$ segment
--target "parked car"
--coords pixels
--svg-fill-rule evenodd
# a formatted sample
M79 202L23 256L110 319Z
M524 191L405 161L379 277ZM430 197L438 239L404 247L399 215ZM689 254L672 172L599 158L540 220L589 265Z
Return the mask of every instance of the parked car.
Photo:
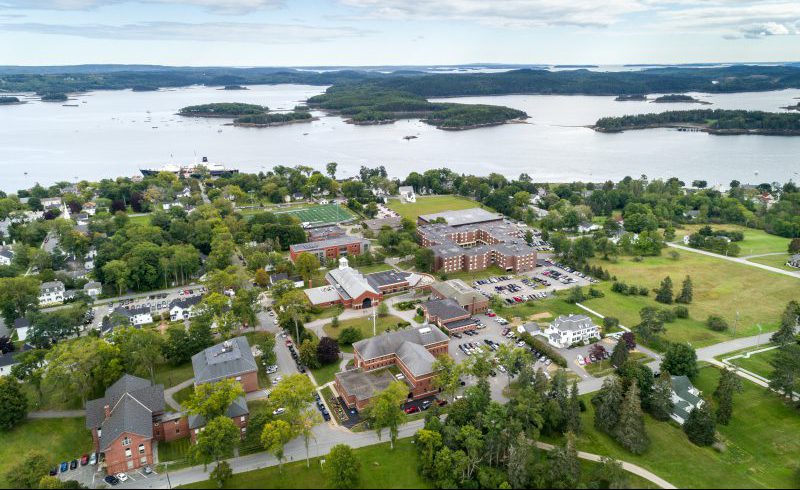
M54 467L49 470L49 474L50 476L54 476L58 474L58 467Z
M422 402L421 407L422 410L428 410L432 405L432 401L428 400L426 400Z
M285 413L285 409L281 407L279 408L278 408L273 411L273 415L276 416L281 415Z
M70 469L73 470L77 468L78 466L78 461L77 459L73 459L70 463Z
M104 481L108 484L112 486L116 486L120 483L119 479L112 475L106 475L108 476L104 477Z
M126 473L122 472L118 473L114 476L121 482L124 482L128 480L128 476Z
M420 408L417 406L413 406L406 408L405 411L406 414L412 414L420 412Z
M66 472L69 468L69 466L68 462L62 462L60 465L60 472L62 473Z
M437 405L440 407L446 406L448 404L447 400L437 400Z
M152 468L148 465L144 467L143 471L145 475L149 475L153 473L153 472Z
M83 466L87 465L89 461L89 455L87 454L83 454L80 460L80 465Z

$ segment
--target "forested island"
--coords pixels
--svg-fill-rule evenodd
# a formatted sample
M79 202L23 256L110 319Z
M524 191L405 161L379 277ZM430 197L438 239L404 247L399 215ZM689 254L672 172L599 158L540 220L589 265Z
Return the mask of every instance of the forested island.
M623 94L618 96L613 100L618 101L646 101L648 97L644 94L631 94L627 95Z
M265 113L243 116L234 120L233 126L256 127L266 127L283 125L301 122L310 122L315 119L308 111L299 110L286 113Z
M40 95L41 101L48 102L62 102L68 100L67 94L61 93L45 93Z
M342 115L350 123L361 125L382 124L391 123L397 120L417 118L438 128L451 130L468 129L500 124L515 120L522 120L528 117L525 112L501 106L446 103L439 102L433 103L421 96L397 90L384 89L370 84L340 86L332 86L323 94L312 97L308 101L309 106L315 107Z
M769 135L800 136L800 114L790 113L776 113L760 111L706 109L702 110L670 111L654 114L629 115L618 117L608 117L599 119L593 128L600 132L619 132L627 130L644 129L669 127L678 128L688 128L700 130L713 134L724 135L752 134Z
M178 114L184 116L218 118L236 118L244 116L264 114L269 110L268 107L254 104L240 103L210 103L206 104L188 106L181 109Z
M135 92L147 92L158 91L160 87L153 85L137 85L132 87L132 91Z
M800 102L796 103L798 104L782 107L782 109L784 109L792 111L800 111Z
M248 88L240 85L225 85L227 86L223 87L223 90L248 90Z
M708 105L712 103L705 101L701 100L689 95L681 94L669 94L667 95L663 95L656 98L651 102L658 103L696 103Z
M0 105L10 105L19 104L23 103L18 97L8 96L0 96Z

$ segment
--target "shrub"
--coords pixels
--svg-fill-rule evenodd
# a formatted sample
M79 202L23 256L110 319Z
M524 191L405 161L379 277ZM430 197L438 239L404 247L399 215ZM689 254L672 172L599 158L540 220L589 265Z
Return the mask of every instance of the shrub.
M525 332L519 337L531 347L544 354L560 367L565 368L567 367L567 361L562 355L548 344L530 335L529 333Z
M347 327L341 331L338 340L341 344L350 345L361 340L362 336L361 331L353 327Z
M615 328L619 326L619 319L615 317L606 316L603 320L603 324L604 328L608 329Z
M706 319L706 324L711 330L720 332L725 331L729 328L727 321L721 317L717 315L711 315Z
M683 319L688 318L689 315L688 308L684 306L677 306L672 309L674 313L677 318L681 318Z

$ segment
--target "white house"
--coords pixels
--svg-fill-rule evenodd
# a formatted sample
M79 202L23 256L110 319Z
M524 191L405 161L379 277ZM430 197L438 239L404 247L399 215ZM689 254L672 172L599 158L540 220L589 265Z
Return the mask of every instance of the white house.
M83 206L82 211L87 214L87 215L92 216L96 215L96 207L97 209L96 203L92 202L86 202Z
M40 294L38 300L40 306L44 305L57 304L63 303L65 296L65 285L60 281L53 281L42 283L40 287Z
M412 203L416 202L416 196L414 190L412 186L401 186L398 188L398 192L402 201Z
M565 348L577 343L585 342L595 338L600 339L600 330L587 315L572 315L566 316L562 315L557 318L544 330L544 334L547 336L549 343L558 348Z
M792 267L796 268L800 268L800 254L795 254L790 257L788 261L787 259L786 265Z
M173 300L170 304L169 312L171 321L182 320L196 316L199 312L200 308L196 306L201 302L201 296L196 295Z
M14 327L17 336L17 340L24 342L27 338L30 327L30 322L25 318L17 318L14 322Z
M671 418L681 425L683 425L691 411L702 406L704 402L700 396L701 392L693 386L687 376L671 376L672 390L672 395L673 409Z
M22 353L33 348L29 344L24 344L21 350L10 352L4 354L0 354L0 377L6 376L10 375L12 369L14 365L18 364L17 357Z
M7 266L11 265L14 255L13 249L12 251L10 247L0 247L0 265Z
M114 311L129 318L131 325L137 327L146 324L153 323L153 317L150 308L146 307L141 307L130 309L118 308Z
M95 298L101 294L102 290L102 283L95 281L91 281L84 285L83 289L86 294L93 298Z
M601 226L595 223L587 222L582 222L577 226L577 231L581 233L589 233L601 229Z

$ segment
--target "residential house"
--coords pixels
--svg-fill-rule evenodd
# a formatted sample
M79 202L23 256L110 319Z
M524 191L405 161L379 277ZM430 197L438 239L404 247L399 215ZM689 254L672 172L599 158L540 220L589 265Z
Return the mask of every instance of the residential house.
M150 308L145 306L127 309L125 308L116 308L114 311L115 314L119 314L128 318L131 325L135 327L139 327L146 324L153 323L153 316Z
M579 315L571 314L567 316L563 315L555 319L544 331L550 344L558 348L566 348L577 343L581 343L600 338L600 330L587 315Z
M90 216L92 216L96 215L97 207L97 206L95 202L87 202L83 204L82 210L83 212Z
M299 276L289 277L287 273L276 273L269 276L269 283L270 287L274 286L278 282L282 280L288 280L292 282L295 288L302 289L305 285L303 279Z
M90 281L84 285L83 289L86 294L92 298L97 298L102 292L102 284L97 281Z
M0 248L0 266L10 266L14 258L14 254L13 250L9 247L4 246Z
M681 425L686 421L691 411L702 406L704 402L701 396L701 392L695 388L687 376L671 376L673 409L671 418Z
M59 281L52 281L48 282L45 282L40 285L40 292L38 300L40 306L56 304L62 304L65 298L65 286L63 282Z
M11 370L18 362L17 357L22 353L31 349L33 347L25 343L21 350L4 353L0 353L0 377L7 376L11 374Z
M169 309L170 317L171 321L184 320L198 315L200 311L200 307L196 306L201 302L202 298L199 294L192 296L188 296L177 299L170 302Z
M402 202L415 203L416 201L416 195L412 186L401 186L397 189Z
M590 233L601 229L602 227L596 223L588 222L581 222L576 229L580 233Z
M195 385L218 382L224 379L234 379L240 382L245 392L249 393L258 390L258 366L251 350L249 343L245 337L237 337L208 348L192 357Z
M16 332L18 342L19 340L24 342L27 338L29 330L31 326L29 320L26 318L18 318L14 320L13 326Z

